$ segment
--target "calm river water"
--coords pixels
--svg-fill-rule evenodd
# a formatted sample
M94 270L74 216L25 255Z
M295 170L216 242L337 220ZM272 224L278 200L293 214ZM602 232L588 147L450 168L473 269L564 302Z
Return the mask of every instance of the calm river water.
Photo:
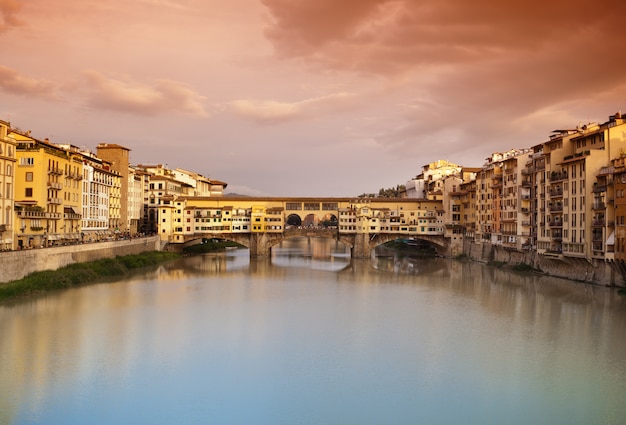
M246 249L185 258L122 281L92 285L0 306L0 424L297 424L344 425L391 424L626 424L626 299L611 290L549 278L511 273L483 265L444 260L412 260L387 257L352 262L342 245L323 239L297 239L274 249L272 259L250 261Z

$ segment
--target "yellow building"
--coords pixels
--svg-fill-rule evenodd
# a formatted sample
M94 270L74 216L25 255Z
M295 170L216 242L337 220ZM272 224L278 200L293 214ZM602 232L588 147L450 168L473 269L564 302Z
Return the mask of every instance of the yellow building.
M15 186L14 181L16 161L16 143L14 139L7 134L10 132L10 124L0 120L0 250L8 250L13 249L14 231L13 221L14 201L14 190Z
M17 162L15 177L15 217L16 233L14 243L15 249L24 249L79 242L81 238L81 226L82 164L81 155L59 147L46 141L39 141L28 134L13 130L10 134L17 142L16 156Z

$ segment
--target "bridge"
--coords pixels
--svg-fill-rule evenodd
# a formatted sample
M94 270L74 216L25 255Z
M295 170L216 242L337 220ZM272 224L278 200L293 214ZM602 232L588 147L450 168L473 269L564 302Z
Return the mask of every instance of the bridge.
M158 206L159 222L158 232L162 240L168 242L172 249L181 249L185 246L200 243L203 238L218 238L236 242L249 248L251 257L271 256L271 248L286 239L296 237L321 237L335 239L349 246L353 258L369 258L375 246L397 239L410 239L426 241L434 246L441 255L456 255L462 247L462 240L446 234L447 228L444 224L446 214L440 201L422 199L390 198L283 198L225 197L179 197L169 203Z

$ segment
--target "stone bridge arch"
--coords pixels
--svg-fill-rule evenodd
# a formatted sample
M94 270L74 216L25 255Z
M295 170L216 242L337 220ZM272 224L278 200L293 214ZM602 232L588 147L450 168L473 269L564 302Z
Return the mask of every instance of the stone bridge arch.
M261 257L271 255L271 248L284 240L295 237L317 237L333 239L343 243L349 247L353 258L370 258L376 247L390 241L398 239L407 239L411 238L428 242L432 244L440 255L447 256L449 252L449 242L443 236L435 235L422 235L418 236L406 234L343 234L332 228L296 228L285 229L282 233L208 233L200 235L195 235L184 243L183 247L201 243L203 238L216 238L238 243L248 248L252 257Z
M410 239L427 242L434 247L439 255L448 256L449 245L447 240L443 236L435 235L420 235L420 236L405 234L407 235L397 234L375 234L370 236L369 245L369 250L373 253L376 247L395 240L402 239Z
M302 225L302 218L299 214L295 213L290 213L287 217L285 221L286 226L291 227L297 227Z
M275 238L267 241L268 255L271 254L271 248L286 240L299 237L331 239L342 243L352 250L354 243L354 238L349 236L343 236L339 235L336 229L318 228L314 229L304 228L292 228L290 229L286 229L282 235L282 238Z

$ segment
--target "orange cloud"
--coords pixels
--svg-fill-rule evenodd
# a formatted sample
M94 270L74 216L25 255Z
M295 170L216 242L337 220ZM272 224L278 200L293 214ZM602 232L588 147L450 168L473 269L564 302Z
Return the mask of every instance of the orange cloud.
M92 70L83 72L85 84L82 88L86 95L87 104L93 107L141 115L154 115L173 112L184 113L199 116L206 116L207 114L203 106L205 98L179 82L167 80L158 80L151 86L138 83L133 81L109 78L98 72Z
M28 96L48 99L52 99L56 98L55 91L55 85L49 81L36 79L19 74L16 70L0 65L0 89L8 93L23 96Z
M0 0L0 33L12 27L19 26L23 24L22 20L17 17L18 12L21 7L20 3L16 0Z

